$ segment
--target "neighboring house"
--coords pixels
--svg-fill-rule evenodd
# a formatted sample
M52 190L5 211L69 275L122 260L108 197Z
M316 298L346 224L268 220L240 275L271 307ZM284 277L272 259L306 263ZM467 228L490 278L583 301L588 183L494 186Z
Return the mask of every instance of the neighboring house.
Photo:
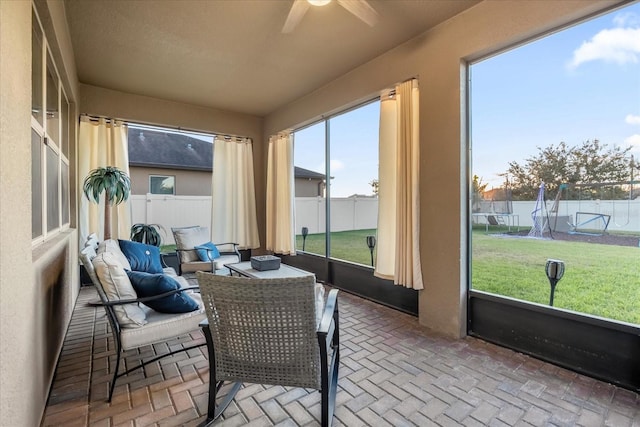
M153 130L130 127L128 134L128 143L130 175L132 187L132 194L162 194L200 196L211 196L211 180L213 153L213 144L190 136ZM295 197L323 197L325 186L324 174L299 167L294 167Z
M128 143L130 175L132 186L132 194L161 194L199 196L211 196L211 179L213 152L213 143L185 135L130 127L128 134Z
M324 197L325 183L325 175L321 173L315 172L310 170L295 166L294 169L295 193L295 197L315 197L317 196Z

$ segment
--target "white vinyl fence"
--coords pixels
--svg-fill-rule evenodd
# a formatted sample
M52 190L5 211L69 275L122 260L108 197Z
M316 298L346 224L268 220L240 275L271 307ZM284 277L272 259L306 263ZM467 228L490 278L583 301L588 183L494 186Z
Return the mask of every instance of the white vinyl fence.
M331 216L330 220L331 232L367 229L377 229L378 199L371 197L350 197L348 198L331 198ZM307 227L310 234L321 233L326 232L326 206L325 199L320 197L298 197L295 201L295 206L296 234L300 234L302 227Z
M163 244L175 244L171 228L197 225L210 227L211 221L211 196L179 196L148 194L146 195L135 195L131 196L132 218L132 223L159 224L164 230L162 237Z
M164 229L163 244L174 244L171 227L198 225L210 227L211 217L211 197L203 196L177 196L148 194L131 196L132 214L132 223L160 224ZM610 215L609 231L621 231L640 232L640 200L618 200L614 201L600 200L591 201L561 201L558 214L558 227L576 225L576 212ZM331 231L342 231L377 228L378 199L369 197L352 197L348 198L331 198L332 210ZM325 232L325 199L320 197L302 197L295 200L296 218L295 234L301 234L301 227L307 227L311 234ZM512 223L528 228L533 225L531 213L535 207L535 201L513 202ZM474 221L482 223L487 219L482 217L474 217ZM551 209L552 201L547 201L547 207ZM556 214L550 213L553 222ZM590 216L581 215L583 220Z

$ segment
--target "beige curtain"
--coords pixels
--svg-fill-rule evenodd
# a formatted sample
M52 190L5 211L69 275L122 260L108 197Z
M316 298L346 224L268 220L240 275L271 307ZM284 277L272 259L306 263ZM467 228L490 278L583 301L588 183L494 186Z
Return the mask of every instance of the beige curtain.
M295 255L294 206L294 177L293 154L293 139L290 131L276 135L272 135L269 139L267 173L266 210L266 249L281 254Z
M212 216L211 221L212 241L217 243L230 242L238 243L241 249L254 249L260 246L257 223L252 145L250 138L232 138L217 136L214 139L212 185Z
M115 166L129 175L129 166L127 137L128 127L124 122L102 118L96 119L83 115L80 120L79 132L78 167L78 180L79 190L78 195L80 202L79 228L80 242L84 242L89 234L96 232L101 240L103 238L104 200L98 205L90 201L83 195L82 188L85 177L94 169L98 167ZM111 221L111 233L113 239L129 239L131 224L131 208L128 200L112 208Z
M419 220L419 92L417 80L410 80L395 87L395 96L384 95L381 102L379 162L379 202L378 235L375 275L382 278L393 280L395 284L419 290L423 288L420 259L419 240L420 225Z

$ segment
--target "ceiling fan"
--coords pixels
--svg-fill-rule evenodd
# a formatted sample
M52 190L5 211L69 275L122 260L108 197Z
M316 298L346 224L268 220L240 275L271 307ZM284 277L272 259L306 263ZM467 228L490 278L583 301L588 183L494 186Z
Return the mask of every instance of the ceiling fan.
M316 6L323 6L329 4L332 0L294 0L281 33L288 33L292 32L301 20L311 5ZM337 3L368 25L373 27L377 22L378 18L378 14L366 0L337 0Z

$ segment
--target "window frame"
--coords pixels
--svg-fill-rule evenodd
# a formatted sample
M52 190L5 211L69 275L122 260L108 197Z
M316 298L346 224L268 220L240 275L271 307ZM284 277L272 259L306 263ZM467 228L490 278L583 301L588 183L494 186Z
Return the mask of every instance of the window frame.
M148 186L149 194L160 195L176 195L176 176L174 175L166 175L154 174L150 174L149 177L149 184ZM152 192L152 179L154 178L162 178L164 179L169 178L173 178L173 189L172 193L156 193Z
M31 113L31 129L40 139L40 193L41 207L40 212L32 212L32 222L38 221L41 229L40 235L32 236L32 246L36 246L70 227L71 217L70 205L71 201L71 194L70 181L71 167L69 159L70 141L71 107L56 65L55 60L39 17L34 5L32 3L32 35L37 25L42 40L40 57L42 65L39 84L42 90L39 108L43 108L42 123ZM48 175L47 158L49 149L54 153L57 165L56 184L57 188L56 195L58 199L54 202L48 200L49 179ZM52 114L57 115L57 128L50 133L48 128L55 128L50 123L47 110L49 95L48 81L51 77L55 81L57 106ZM48 209L53 202L57 204L57 224L49 224ZM63 171L65 167L67 171L66 182L63 183L64 176ZM63 116L62 112L63 104L66 112ZM67 129L66 136L63 130L63 125ZM67 137L67 141L62 141L63 135ZM37 53L32 52L32 61ZM66 145L67 153L62 152ZM31 104L33 109L33 98Z
M378 102L382 102L382 94L371 97L328 115L323 115L320 119L312 121L291 131L295 142L295 134L310 127L322 124L324 127L324 158L325 170L323 171L325 184L324 193L322 197L325 201L325 207L324 211L325 241L324 253L323 254L306 251L296 248L296 253L315 255L330 260L353 263L353 261L345 260L341 258L337 258L331 254L331 185L330 181L331 173L331 120L372 104ZM354 263L365 268L373 269L374 267L366 264ZM294 142L294 167L295 165L295 149L296 144ZM296 223L295 227L296 231L298 227ZM388 90L381 92L388 92Z

